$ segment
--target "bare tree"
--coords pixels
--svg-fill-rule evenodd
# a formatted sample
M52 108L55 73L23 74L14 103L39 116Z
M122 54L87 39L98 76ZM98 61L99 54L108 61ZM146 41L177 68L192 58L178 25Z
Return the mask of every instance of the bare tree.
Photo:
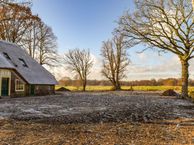
M57 41L57 39L53 32L51 28L46 25L38 16L32 14L30 6L31 4L28 0L19 2L15 0L1 0L0 3L0 35L0 39L4 40L18 44L24 48L32 58L36 59L40 64L46 66L53 67L58 65L57 44L56 39Z
M37 20L39 21L33 21L31 25L29 26L28 30L23 36L23 38L20 43L22 46L28 53L31 57L35 59L36 53L38 48L40 36L39 37L40 33L40 28L39 26L41 22L41 20Z
M65 63L68 67L66 68L71 71L77 75L78 75L81 82L82 82L83 90L84 92L86 89L88 75L90 74L91 69L93 65L93 61L91 57L90 52L84 49L85 50L75 49L73 50L69 50L69 51L65 56L64 61L65 59Z
M150 47L154 47L158 48L163 51L167 51L171 52L179 57L182 67L182 97L188 97L188 81L189 75L188 71L189 65L189 60L194 57L193 53L194 49L194 22L192 19L194 15L192 7L191 0L136 0L135 5L136 3L136 10L131 14L127 13L120 18L118 31L129 38L130 41L134 41L137 43L145 43Z
M39 28L40 32L38 36L39 43L38 44L37 58L38 62L42 65L46 65L50 67L52 67L57 66L57 65L59 58L58 54L57 53L57 43L56 41L57 39L52 30L53 29L47 26L47 25L42 22L41 24L40 22Z
M24 34L28 31L30 26L32 25L33 21L38 20L39 18L38 16L32 15L31 9L29 8L30 4L26 2L27 3L21 3L13 2L10 0L4 0L1 2L0 9L1 13L0 14L0 20L1 18L0 25L0 39L15 43L21 45L21 41L23 38Z
M51 28L41 21L34 21L32 25L31 24L31 29L26 33L22 42L23 46L31 57L35 59L41 65L52 67L54 67L58 65L59 55L58 57L57 50L57 39L53 32Z
M127 47L125 42L124 41L124 37L122 36L116 36L111 40L109 40L105 42L103 42L103 45L101 50L101 54L103 57L103 65L102 74L108 79L109 79L112 84L113 85L115 90L119 90L121 89L120 80L124 78L125 76L125 72L130 61L129 60L127 53Z
M51 28L41 21L33 21L35 22L31 25L31 29L26 33L22 42L23 46L29 54L32 57L37 60L38 63L39 61L39 64L51 67L57 66L59 57L57 53L57 39L53 32Z

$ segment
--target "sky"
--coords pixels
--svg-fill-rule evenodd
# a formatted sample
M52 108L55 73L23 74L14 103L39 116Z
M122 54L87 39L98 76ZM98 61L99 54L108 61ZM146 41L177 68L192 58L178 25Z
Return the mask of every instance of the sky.
M134 8L133 0L32 0L33 4L32 8L33 14L38 14L45 23L52 28L54 33L57 37L58 49L59 54L63 54L70 49L78 48L83 49L89 49L91 53L92 57L94 61L94 66L92 71L90 75L90 79L104 79L100 72L102 64L102 59L100 54L100 50L102 46L102 42L112 38L112 33L117 26L117 22L122 14L128 10L133 12ZM168 53L163 54L159 55L157 51L148 50L143 53L137 53L145 48L142 44L129 49L128 51L131 62L126 73L127 76L125 80L134 80L167 78L171 77L178 78L181 76L180 68L180 64L178 59L175 55ZM49 70L55 75L57 79L64 77L68 77L72 78L75 76L70 72L63 66ZM194 76L194 62L192 61L190 66L190 75L192 79Z

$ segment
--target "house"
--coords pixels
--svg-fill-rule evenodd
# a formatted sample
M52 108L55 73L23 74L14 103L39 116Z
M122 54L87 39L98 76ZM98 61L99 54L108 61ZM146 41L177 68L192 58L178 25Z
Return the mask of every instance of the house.
M26 51L21 48L17 45L12 43L9 43L4 41L0 41L0 96L12 96L10 97L26 96L41 95L54 94L55 92L54 88L57 83L57 82L53 75L46 70L46 69L36 62L33 58L28 55Z

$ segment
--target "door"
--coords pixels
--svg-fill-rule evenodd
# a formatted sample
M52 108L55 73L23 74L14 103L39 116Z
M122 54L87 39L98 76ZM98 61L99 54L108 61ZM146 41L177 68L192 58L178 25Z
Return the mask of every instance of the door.
M31 95L35 95L35 85L31 85L30 94Z
M9 94L9 78L2 78L2 82L1 91L1 96L8 96Z

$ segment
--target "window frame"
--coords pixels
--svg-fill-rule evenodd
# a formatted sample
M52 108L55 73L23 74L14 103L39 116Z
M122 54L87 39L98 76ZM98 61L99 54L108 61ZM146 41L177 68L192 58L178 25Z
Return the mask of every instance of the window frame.
M17 92L22 92L25 91L25 84L20 79L15 79L15 91L17 91ZM22 89L20 87L22 86ZM19 82L18 84L17 82ZM20 86L18 87L18 85ZM19 89L18 89L19 88Z
M13 62L11 58L7 52L3 52L3 56L8 60L16 67L17 67L17 64L14 62Z
M26 62L23 58L18 58L22 64L24 68L25 67L28 68L28 66Z

